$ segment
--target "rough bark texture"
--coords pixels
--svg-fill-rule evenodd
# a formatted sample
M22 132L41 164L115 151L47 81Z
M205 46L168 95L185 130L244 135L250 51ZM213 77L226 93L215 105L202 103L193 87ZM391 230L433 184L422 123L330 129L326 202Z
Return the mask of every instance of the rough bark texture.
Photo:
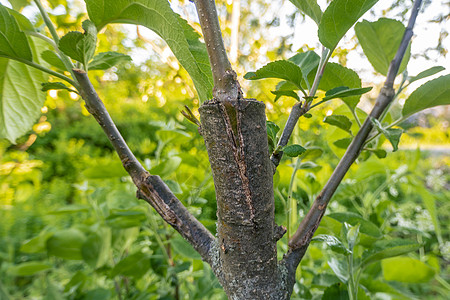
M217 235L218 239L217 248L218 253L217 260L213 267L221 283L230 299L288 299L281 269L277 263L276 241L281 236L275 231L272 168L269 157L266 127L265 104L252 99L244 99L224 102L212 100L203 104L200 109L202 132L207 148L215 185L217 201Z

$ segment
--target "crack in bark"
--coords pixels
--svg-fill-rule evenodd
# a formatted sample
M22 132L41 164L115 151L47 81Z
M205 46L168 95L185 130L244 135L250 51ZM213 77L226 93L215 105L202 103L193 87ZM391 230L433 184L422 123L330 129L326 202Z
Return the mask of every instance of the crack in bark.
M242 182L242 186L245 194L246 201L250 214L250 222L252 223L255 216L254 209L252 202L252 197L249 185L249 180L247 174L246 175L247 170L245 161L244 146L244 141L241 129L240 122L240 109L239 107L240 101L237 101L238 108L234 107L231 103L225 102L226 103L220 102L218 104L223 116L227 134L232 144L233 156L238 168L240 178ZM236 133L233 129L233 125L229 113L234 110L236 125Z

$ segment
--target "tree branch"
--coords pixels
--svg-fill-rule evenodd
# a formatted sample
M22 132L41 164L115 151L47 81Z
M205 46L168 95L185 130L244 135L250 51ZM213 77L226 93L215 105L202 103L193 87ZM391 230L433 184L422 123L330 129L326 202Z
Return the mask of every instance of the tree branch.
M220 101L229 101L241 98L242 92L235 73L232 68L227 56L223 41L215 4L214 0L194 0L196 7L207 49L213 75L214 85L213 96Z
M91 113L102 128L115 149L121 160L124 167L131 177L138 190L137 197L144 200L154 207L161 217L184 237L200 254L205 261L211 264L211 255L209 251L214 241L214 237L184 206L169 189L159 176L150 175L139 162L127 145L114 123L91 83L86 72L75 68L73 72L80 85L79 91L86 103L87 110Z
M319 84L324 72L327 63L330 57L332 52L328 49L324 47L322 51L322 55L321 58L312 87L311 88L308 95L308 99L302 104L301 102L294 105L290 113L287 121L277 145L277 149L280 149L287 145L294 129L300 117L307 113L311 108L317 106L320 102L313 106L311 106L311 100L315 95L317 91ZM283 155L283 151L277 151L272 154L270 158L274 166L275 166L274 171L279 164Z
M315 201L289 242L289 250L284 259L289 268L295 271L305 252L325 212L327 206L338 186L349 169L360 153L369 134L373 127L371 118L379 118L392 100L395 94L393 86L400 64L413 34L413 29L415 22L422 0L416 0L413 7L410 19L399 48L395 56L390 65L386 80L384 86L381 91L371 112L365 121L332 174L330 178Z

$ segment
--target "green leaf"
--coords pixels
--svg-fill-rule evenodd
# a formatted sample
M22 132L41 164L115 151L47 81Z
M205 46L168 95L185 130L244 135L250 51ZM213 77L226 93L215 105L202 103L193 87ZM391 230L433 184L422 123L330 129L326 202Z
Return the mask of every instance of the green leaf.
M87 292L83 299L84 300L107 300L111 299L111 291L103 288L97 288Z
M179 254L186 257L193 259L201 259L201 257L195 249L186 241L182 238L181 237L171 238L170 242L174 250Z
M436 106L442 105L446 105L450 104L450 74L449 74L427 82L415 90L408 98L405 102L402 112L403 116L409 116L424 109Z
M310 17L311 17L314 22L319 25L320 22L322 17L322 11L320 7L317 3L317 0L290 0L290 2L291 2L304 13Z
M297 144L292 144L294 145L289 145L284 147L282 150L286 156L295 157L299 156L307 150L303 147Z
M352 142L353 138L345 138L334 141L333 144L337 147L343 149L347 149L351 142Z
M351 253L342 243L340 240L335 237L331 235L320 234L312 238L312 241L321 242L323 242L333 251L341 254L348 255Z
M32 23L23 15L17 11L12 9L7 8L10 15L14 17L16 19L17 23L19 26L20 30L24 31L28 31L32 32L36 31Z
M381 124L378 120L372 117L371 118L372 124L375 126L378 131L379 132L383 134L389 141L393 147L393 152L397 151L400 138L404 130L400 129L392 128L384 129Z
M29 61L33 61L33 55L27 38L24 32L21 31L17 22L15 18L11 15L6 7L0 4L0 56L20 59L24 59Z
M321 299L324 300L349 300L349 297L347 288L345 284L341 283L337 283L333 285L326 288L323 295Z
M347 240L350 251L353 251L355 245L358 243L359 239L359 230L360 226L359 223L354 226L353 226L348 230L346 238L347 238Z
M352 125L352 123L346 116L342 115L331 115L325 117L324 122L337 127L343 129L344 131L351 132L350 129Z
M67 90L72 92L76 92L76 91L70 88L63 83L61 82L47 82L41 84L42 88L40 89L44 92L45 92L49 90Z
M388 240L378 241L364 254L363 258L362 265L365 266L384 259L401 255L414 251L420 248L421 245L414 242L402 239L396 239L392 240Z
M9 1L11 4L13 9L19 11L24 7L29 4L31 0L9 0Z
M266 125L268 137L273 143L274 147L277 143L277 133L279 132L280 128L278 125L273 122L269 121L266 121Z
M306 94L303 89L301 85L302 79L302 71L299 66L290 61L284 60L277 61L271 62L254 72L249 72L244 75L244 78L248 80L256 80L270 78L284 79L294 84L297 88L301 90Z
M7 138L11 143L15 143L16 139L30 130L35 121L41 113L40 110L44 103L46 96L40 89L40 83L47 81L48 75L41 71L16 61L0 58L0 138ZM29 44L33 50L33 56L36 57L37 49L43 47L44 42L36 39L30 39Z
M89 64L89 70L105 70L124 62L129 62L131 61L131 57L127 55L115 52L104 52L96 55L93 59Z
M445 70L445 68L441 66L435 66L421 72L417 75L412 77L408 77L409 84L410 83L411 83L424 78L431 76L444 70Z
M318 88L323 91L328 91L333 89L337 86L342 86L347 87L350 89L357 89L361 88L361 80L355 71L348 68L342 66L336 63L328 63L326 67ZM345 97L342 101L348 105L352 109L354 110L360 99L360 95Z
M88 212L90 207L91 206L85 205L76 204L72 204L70 205L62 206L58 208L55 210L49 211L48 214L52 215L67 214L84 212Z
M318 55L313 51L306 51L308 52L299 53L289 58L288 60L293 62L294 63L299 66L302 71L303 80L307 83L309 83L308 81L308 77L309 73L318 67L320 60L320 56Z
M138 279L144 275L150 268L150 258L149 254L141 252L137 252L126 257L114 266L113 270L111 272L111 276L114 277L120 274L120 275L132 277Z
M121 23L141 25L153 31L166 41L168 45L181 64L187 71L190 75L196 87L201 102L208 100L212 98L212 74L207 55L205 45L199 41L199 35L188 25L186 21L173 12L167 0L124 0L111 2L106 0L85 0L89 17L99 29L110 23Z
M48 254L67 259L82 260L81 248L85 241L86 237L82 232L77 229L71 228L72 229L67 229L56 232L47 241L47 248Z
M345 283L347 282L349 278L349 274L347 262L345 259L339 259L339 261L336 257L332 257L327 262L329 266L340 280Z
M417 259L412 258L408 257L394 257L385 259L381 262L384 279L390 281L396 281L410 283L422 283L427 282L434 277L435 273L434 269Z
M306 161L308 162L303 162L299 165L298 169L304 169L317 170L321 169L321 166L320 166L315 163L311 161Z
M113 228L120 228L120 229L140 226L147 218L145 212L140 208L138 207L134 209L111 209L111 213L105 220L107 225Z
M358 96L368 92L372 90L372 87L360 88L353 88L351 89L347 87L339 87L331 90L327 91L323 100L330 100L336 98L342 98L354 96Z
M59 56L59 55L52 51L48 50L41 52L41 58L46 62L52 66L57 68L58 69L63 71L67 71L67 69Z
M182 194L183 192L182 188L181 187L177 181L171 180L164 180L165 183L174 194Z
M50 232L41 232L39 235L31 239L26 241L21 245L20 250L21 252L28 253L45 253L47 245L46 247L47 240L54 234Z
M378 158L383 159L381 158L386 158L387 154L387 152L385 150L381 149L365 149L375 154Z
M299 90L299 88L294 84L288 81L280 81L276 86L276 91L290 91Z
M52 268L52 266L48 264L40 262L34 261L30 261L32 262L27 262L16 265L13 266L8 269L8 273L14 276L32 276L36 274L41 272L46 271Z
M360 226L360 244L366 247L371 246L374 242L382 237L382 234L380 230L376 225L357 214L349 212L345 212L341 213L333 213L328 216L342 223L346 222L347 223L355 227L359 222Z
M58 46L61 51L73 59L83 64L87 68L89 62L93 57L95 52L97 40L97 30L93 22L89 20L85 20L82 24L82 28L86 31L83 33L76 31L69 32L60 39Z
M391 62L393 59L399 47L406 27L399 21L385 18L381 18L375 22L369 22L365 20L356 24L355 29L356 34L362 48L369 61L376 71L386 76ZM399 69L398 74L402 73L406 67L410 57L410 47L408 47Z
M323 14L319 27L319 40L323 45L331 50L334 50L340 40L362 15L372 7L378 0L333 0Z
M270 92L276 96L274 100L275 103L280 97L284 96L293 98L297 100L298 101L300 101L300 99L296 92L292 91L285 91L283 90L279 91L272 91Z
M302 154L302 158L301 156L302 161L313 160L317 159L318 158L323 155L323 151L320 147L314 146L312 147L308 147L306 151Z
M84 261L89 264L93 268L97 268L102 266L108 263L110 257L111 237L111 232L110 228L105 227L95 230L98 232L94 232L90 235L82 246L81 251L82 256Z

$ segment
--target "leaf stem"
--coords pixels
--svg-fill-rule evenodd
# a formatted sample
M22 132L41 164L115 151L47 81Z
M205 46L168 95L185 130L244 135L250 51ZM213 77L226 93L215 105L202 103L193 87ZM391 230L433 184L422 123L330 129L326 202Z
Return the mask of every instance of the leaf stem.
M58 48L56 44L53 40L42 34L34 31L25 31L25 33L31 36L33 36L43 40L48 43L55 49L57 50Z
M77 79L76 78L72 70L73 70L74 66L70 59L63 53L61 52L57 46L59 42L59 37L55 28L48 14L47 13L39 0L34 0L34 1L37 6L44 21L44 22L49 30L56 45L55 49L58 53L63 63L74 79L75 80Z
M51 75L59 78L66 81L75 87L78 88L78 84L70 78L62 74L30 61L20 58L12 57L0 54L0 57L2 57L18 61L19 62L23 63L39 70L47 73Z

